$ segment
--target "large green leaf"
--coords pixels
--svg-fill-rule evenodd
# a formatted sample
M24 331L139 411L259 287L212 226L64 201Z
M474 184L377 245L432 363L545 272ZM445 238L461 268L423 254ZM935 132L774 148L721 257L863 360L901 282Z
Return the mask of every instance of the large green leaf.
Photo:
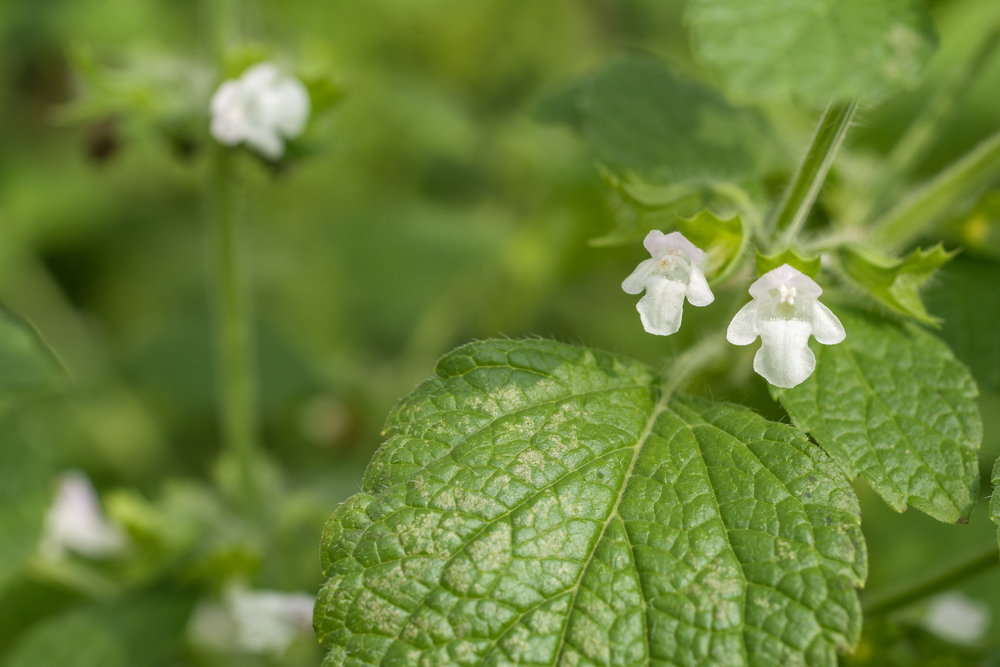
M50 464L46 456L24 438L14 417L8 416L0 418L0 589L37 550L46 508L52 497Z
M764 143L764 125L755 113L733 107L719 94L707 86L675 75L660 61L651 57L630 56L617 59L603 68L574 82L542 101L538 106L536 116L544 122L564 123L576 127L601 160L620 170L633 170L670 181L693 177L718 178L743 174L755 165Z
M994 391L1000 390L1000 263L992 261L959 256L939 272L937 281L928 288L925 294L925 300L931 313L943 319L940 335L949 345L958 357L967 364L982 388Z
M845 477L821 450L792 427L771 422L742 407L694 398L669 398L646 366L626 358L543 340L479 342L462 347L439 361L435 375L400 404L389 417L385 441L366 473L362 492L336 510L325 531L321 553L327 580L316 605L315 626L329 651L326 666L395 665L837 665L836 651L854 646L861 628L856 589L866 577L866 556L855 495Z
M994 467L992 480L994 487L994 491L991 502L991 516L994 522L1000 525L1000 459L998 459ZM1000 529L998 529L998 543L1000 543Z
M897 86L914 83L936 45L929 17L920 0L693 0L689 19L697 54L721 75L730 90L742 97L761 99L790 94L813 103L824 104L831 99L878 96Z
M817 369L805 382L792 389L771 388L798 427L809 432L852 478L860 475L894 509L901 512L910 504L940 521L966 522L977 499L979 480L977 454L982 438L982 422L976 402L978 390L967 368L957 360L945 344L916 325L903 324L854 312L838 312L848 335L844 343L833 346L814 345Z
M35 396L52 390L64 379L65 374L60 363L32 326L9 311L0 307L0 406L9 406L11 401Z

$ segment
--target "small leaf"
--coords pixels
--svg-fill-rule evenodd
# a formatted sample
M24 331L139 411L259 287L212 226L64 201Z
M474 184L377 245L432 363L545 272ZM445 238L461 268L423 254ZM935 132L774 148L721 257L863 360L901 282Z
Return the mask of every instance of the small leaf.
M978 452L982 438L982 422L977 403L978 390L967 368L957 360L945 344L913 323L899 323L850 311L837 312L848 334L844 343L833 346L813 345L817 369L803 384L791 389L770 388L797 426L809 432L852 478L860 476L896 511L904 511L909 504L938 520L951 523L966 523L977 499L979 485Z
M748 235L738 214L726 219L721 219L706 208L690 219L678 217L677 224L678 230L692 243L706 252L708 265L706 275L710 277L726 277L739 262L746 244Z
M316 605L315 628L329 651L325 665L604 665L696 664L837 666L836 651L855 645L861 628L856 589L866 577L866 555L854 492L829 457L791 426L770 422L743 407L665 395L649 368L627 358L543 340L501 340L468 344L440 360L435 375L401 403L388 418L384 442L366 473L362 493L337 508L324 533L322 555L327 578Z
M818 105L833 99L844 100L855 97L876 98L895 88L915 83L936 44L929 15L918 0L841 0L835 3L824 0L693 0L689 17L696 53L723 78L730 91L744 98L771 99L777 96L793 96Z
M960 359L969 366L980 387L993 391L1000 391L1000 262L976 259L964 255L958 257L940 272L931 286L926 290L925 297L929 311L944 320L940 335Z
M692 178L717 178L744 174L754 167L765 144L766 130L756 113L733 107L719 94L703 84L677 76L660 61L651 57L632 56L619 59L542 100L536 108L536 118L543 122L569 124L580 132L600 160L622 173L633 170L666 182Z
M916 249L905 259L893 258L871 247L855 244L843 245L838 253L843 268L852 281L867 291L880 302L898 313L912 317L926 324L939 326L941 321L928 313L919 294L919 290L934 274L937 270L956 255L957 251L948 253L940 243L928 250Z
M779 254L771 256L764 256L757 249L756 254L756 265L760 276L785 264L789 265L814 279L819 273L821 268L821 260L819 256L812 258L806 258L800 255L791 247Z

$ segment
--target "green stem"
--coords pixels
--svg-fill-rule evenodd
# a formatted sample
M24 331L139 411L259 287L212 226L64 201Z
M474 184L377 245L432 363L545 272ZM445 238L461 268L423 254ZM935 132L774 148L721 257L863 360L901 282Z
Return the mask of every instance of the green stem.
M221 418L225 444L239 465L241 492L248 511L256 506L254 467L258 433L255 404L255 387L252 356L250 295L242 259L243 255L230 152L224 146L213 146L209 217L214 275L214 297L221 400Z
M921 577L881 595L876 594L865 598L862 607L866 618L887 614L917 601L953 587L962 582L1000 565L1000 548L996 545L992 545L972 557Z
M779 252L789 246L799 233L814 203L845 137L858 105L856 99L846 103L831 103L824 112L809 148L771 219L769 227L772 240L778 239L771 249Z
M873 225L873 238L877 243L893 248L904 247L928 231L950 207L992 182L1000 173L1000 132L993 135L900 203Z

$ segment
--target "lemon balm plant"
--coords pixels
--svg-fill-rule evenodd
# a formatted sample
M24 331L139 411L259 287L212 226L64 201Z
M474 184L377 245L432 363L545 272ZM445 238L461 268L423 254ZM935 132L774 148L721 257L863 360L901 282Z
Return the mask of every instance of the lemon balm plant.
M816 206L843 144L857 121L891 90L915 82L935 45L930 19L918 1L745 3L735 0L693 0L687 15L696 53L728 94L680 76L652 56L625 56L541 100L536 117L575 128L598 160L616 215L616 227L596 245L644 244L647 253L621 287L638 295L636 326L661 337L695 326L694 343L658 369L618 354L543 339L477 340L442 357L432 376L392 410L360 492L334 511L323 537L321 555L327 581L316 604L315 627L330 665L748 665L924 664L922 659L977 660L974 649L927 638L892 614L1000 565L996 544L895 590L861 594L870 566L853 480L862 480L896 512L911 507L943 523L966 524L980 496L982 422L975 376L939 336L920 292L960 250L946 219L1000 178L1000 139L996 134L940 173L900 193L947 118L948 106L933 98L869 182L841 182L819 212ZM756 104L777 96L826 107L790 182L779 192L767 188L770 135ZM772 422L745 406L686 393L698 379L727 368L738 374L752 365L790 419ZM721 310L717 328L684 322L685 302L704 311ZM996 45L991 35L968 68L980 68ZM983 329L972 335L990 339L990 364L996 364L997 332ZM975 304L955 294L954 316ZM998 282L952 288L997 291ZM740 351L761 339L753 359Z

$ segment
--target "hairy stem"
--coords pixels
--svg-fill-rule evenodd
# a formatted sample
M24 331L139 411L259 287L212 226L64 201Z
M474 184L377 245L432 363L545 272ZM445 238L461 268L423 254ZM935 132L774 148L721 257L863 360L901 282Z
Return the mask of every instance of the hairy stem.
M972 195L993 181L1000 173L1000 131L987 139L974 149L904 200L873 225L873 237L876 242L892 248L904 247L924 234L955 204Z
M789 246L801 230L842 144L857 108L857 100L844 103L832 103L826 108L814 135L809 148L771 219L769 226L773 250L780 251Z
M726 340L724 332L718 332L701 339L698 343L683 352L672 360L660 373L663 380L661 387L665 396L670 396L685 385L699 373L719 359L725 349Z
M885 593L868 596L864 599L862 607L866 618L887 614L915 602L945 590L1000 565L1000 547L993 545L962 561L922 576Z

